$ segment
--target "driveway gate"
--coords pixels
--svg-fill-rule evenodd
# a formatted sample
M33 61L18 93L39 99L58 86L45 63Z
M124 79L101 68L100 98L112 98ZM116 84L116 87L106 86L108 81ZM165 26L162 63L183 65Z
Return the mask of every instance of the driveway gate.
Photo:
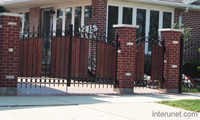
M157 88L161 87L162 89L164 80L163 74L164 68L164 61L165 43L165 39L162 40L162 42L158 39L156 39L149 37L147 38L140 38L136 40L136 78L134 83L134 87L142 87Z
M42 85L46 86L57 85L65 85L70 86L71 84L76 85L84 85L88 86L90 85L95 87L106 84L106 86L114 84L116 79L116 61L117 63L116 54L118 49L116 44L118 40L111 40L106 38L99 32L92 34L84 32L80 32L76 33L72 31L72 25L69 31L55 31L53 32L49 31L45 33L35 32L28 32L21 35L20 44L20 61L19 66L20 66L18 82L22 85L33 87L41 86Z

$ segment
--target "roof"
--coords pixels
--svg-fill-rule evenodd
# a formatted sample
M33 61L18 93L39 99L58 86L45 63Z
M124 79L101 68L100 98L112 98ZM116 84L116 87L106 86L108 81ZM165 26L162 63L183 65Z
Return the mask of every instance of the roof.
M180 3L184 3L184 0L158 0L160 1L164 1L171 2Z
M65 2L76 2L79 0L0 0L0 5L2 5L6 7L6 8L10 10L12 9L15 10L13 9L32 7L39 7L43 5L50 5L61 4ZM126 1L135 2L151 4L169 6L177 8L182 8L189 7L195 9L200 10L200 0L123 0L121 1ZM82 0L83 2L88 0Z

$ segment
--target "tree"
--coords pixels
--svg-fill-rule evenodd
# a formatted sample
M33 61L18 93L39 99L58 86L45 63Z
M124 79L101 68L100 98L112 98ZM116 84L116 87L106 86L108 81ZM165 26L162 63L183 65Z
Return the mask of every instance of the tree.
M0 6L0 13L3 12L8 12L8 11L4 6Z
M186 28L182 27L185 25L181 24L176 24L176 23L172 25L172 27L177 29L181 28L183 30L184 38L184 39L186 42L191 39L191 32L190 34L191 28Z

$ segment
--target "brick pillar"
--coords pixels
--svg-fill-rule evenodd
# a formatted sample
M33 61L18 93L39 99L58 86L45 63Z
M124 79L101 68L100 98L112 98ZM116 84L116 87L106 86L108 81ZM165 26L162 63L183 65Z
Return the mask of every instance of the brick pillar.
M0 13L0 95L5 94L9 95L10 94L14 95L17 94L17 81L18 73L19 47L19 42L20 24L20 17L24 17L23 16L18 14L4 13Z
M32 28L34 25L35 29L36 32L38 27L41 28L40 23L41 25L41 11L40 7L36 7L34 8L30 8L29 11L29 24L30 30L31 32L33 28Z
M114 25L116 35L117 34L119 34L119 38L118 41L120 42L120 46L118 50L118 54L117 75L117 79L119 82L119 86L118 84L117 88L114 88L114 91L121 93L133 93L134 82L135 76L135 63L136 57L135 59L136 51L136 28L138 28L138 26L128 25Z
M91 24L96 24L100 31L105 35L106 31L106 27L107 11L107 0L92 0L92 11Z
M171 93L178 93L179 91L179 76L180 58L180 39L182 30L178 29L161 29L158 31L161 31L161 38L166 38L166 42L165 43L166 49L164 57L164 77L165 79L163 89L164 87L164 91Z

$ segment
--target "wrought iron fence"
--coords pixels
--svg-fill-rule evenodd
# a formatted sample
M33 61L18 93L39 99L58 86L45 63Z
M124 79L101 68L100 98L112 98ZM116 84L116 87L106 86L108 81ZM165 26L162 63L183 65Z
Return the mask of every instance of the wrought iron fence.
M163 87L164 79L163 75L164 67L164 61L165 43L165 39L160 40L160 38L155 39L155 37L143 37L145 38L140 38L136 40L136 46L137 50L136 55L136 79L134 83L134 86L137 87L146 87L156 89L161 88Z
M200 39L189 39L188 41L184 41L183 54L183 66L182 83L182 92L200 92L200 67L199 69L200 63L200 54L199 50L200 46Z
M20 49L19 76L18 81L21 85L21 88L25 83L25 87L30 86L30 87L35 86L58 85L65 85L69 86L72 84L75 86L84 86L82 85L91 86L109 85L112 87L115 82L116 84L116 67L117 61L116 56L118 39L107 39L104 34L98 31L92 34L85 31L79 32L75 32L72 30L73 26L71 24L70 30L62 31L53 31L39 32L35 32L33 28L31 33L29 29L26 33L21 34L20 39Z

